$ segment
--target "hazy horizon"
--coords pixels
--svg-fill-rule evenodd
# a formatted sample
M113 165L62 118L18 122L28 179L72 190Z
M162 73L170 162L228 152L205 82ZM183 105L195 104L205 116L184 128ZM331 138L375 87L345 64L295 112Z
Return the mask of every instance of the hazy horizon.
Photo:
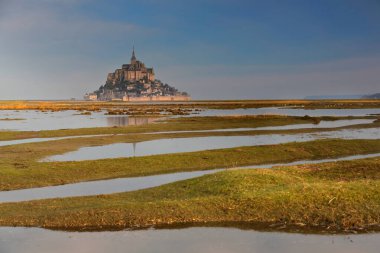
M97 0L0 0L0 100L38 99L45 100L80 98L87 92L92 92L105 83L107 74L129 62L133 44L136 50L136 56L148 66L154 68L158 79L190 94L193 99L301 99L307 96L365 94L380 93L380 2L375 0L302 1L298 0L276 1L221 0L185 1L164 0L116 1L109 2Z

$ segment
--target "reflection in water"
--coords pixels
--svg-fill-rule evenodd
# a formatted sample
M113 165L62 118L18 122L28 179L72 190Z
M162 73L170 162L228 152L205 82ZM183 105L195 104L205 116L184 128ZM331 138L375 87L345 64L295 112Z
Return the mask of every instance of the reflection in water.
M74 252L85 253L89 252L94 253L110 252L115 253L148 253L168 253L172 252L191 253L270 253L274 252L289 253L318 253L322 252L337 253L378 253L380 234L342 235L321 235L269 232L261 232L250 230L243 230L232 228L207 228L167 229L155 230L155 229L132 231L94 232L70 232L52 231L36 228L17 228L5 227L0 229L0 252L13 253L25 252L32 253L41 253L50 252L59 253Z
M26 120L1 121L0 126L0 130L35 131L43 130L66 129L93 127L120 126L146 124L151 123L154 118L136 117L131 117L124 115L116 116L104 115L105 111L97 112L92 112L91 115L78 115L78 112L73 110L54 112L47 112L28 110L17 111L13 110L0 110L0 118L22 118ZM363 116L371 114L380 114L380 108L364 109L323 109L311 110L280 108L252 108L250 109L220 110L205 110L196 115L189 115L190 117L197 116L233 115L248 115L271 114L277 114L295 116L303 116L307 115L314 116Z
M84 147L74 151L63 154L51 156L44 159L41 161L72 161L91 160L111 158L155 155L185 152L193 152L198 151L246 146L269 145L292 142L302 142L328 138L357 139L378 139L380 135L380 128L368 128L366 129L347 129L336 131L311 133L291 134L275 134L265 135L243 136L222 136L202 137L184 138L162 139L140 142L136 144L128 143L119 143L101 146Z
M123 116L120 116L116 117L107 117L107 122L108 126L121 126L140 125L149 124L154 122L158 120L158 119L162 119L162 117L137 117Z
M47 112L27 110L17 111L8 111L0 110L0 118L22 118L26 120L15 120L1 121L0 126L0 130L31 131L47 130L66 129L80 128L97 127L118 126L137 125L148 124L160 118L158 117L132 117L125 115L115 116L105 115L105 111L97 112L92 112L91 115L82 115L77 112L72 110L55 112Z

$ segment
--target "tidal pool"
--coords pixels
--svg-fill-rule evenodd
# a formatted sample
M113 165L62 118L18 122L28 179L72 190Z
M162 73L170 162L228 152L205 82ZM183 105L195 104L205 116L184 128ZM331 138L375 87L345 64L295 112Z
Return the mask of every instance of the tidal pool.
M193 178L222 171L228 169L250 169L271 168L277 166L289 166L301 164L314 164L326 162L351 160L374 157L380 156L380 152L375 154L359 155L349 156L332 159L308 160L304 160L287 163L268 164L258 165L252 165L239 167L214 169L200 171L182 172L157 175L140 177L122 178L102 180L54 186L8 191L0 191L0 203L26 201L39 199L56 198L80 196L86 196L104 194L118 193L144 189L174 182Z
M97 127L125 126L130 125L139 125L151 123L159 119L163 117L133 117L125 115L104 115L105 111L97 112L92 112L91 115L80 115L80 112L71 110L54 112L47 112L27 110L25 111L21 110L17 111L0 110L0 119L22 119L20 120L6 120L0 121L0 130L29 131L49 130L82 128Z
M318 253L322 252L337 253L378 253L380 244L380 234L340 235L325 235L271 232L262 232L232 228L197 227L182 229L154 229L130 231L96 232L71 232L53 231L37 228L24 228L2 227L0 231L0 252L9 253L18 253L22 252L35 253L65 253L69 252L84 253L101 253L105 252L120 253L166 253L170 252L193 253L203 252L208 253L271 253L275 252L290 253Z
M119 143L101 146L88 147L84 147L77 150L63 154L51 156L44 159L41 161L72 161L93 160L111 158L143 156L165 154L185 152L189 152L246 146L268 145L292 142L301 142L319 139L333 138L352 139L378 139L380 136L380 128L369 128L365 129L346 129L335 131L297 134L275 134L265 135L243 136L222 136L202 137L184 138L162 139L133 143Z

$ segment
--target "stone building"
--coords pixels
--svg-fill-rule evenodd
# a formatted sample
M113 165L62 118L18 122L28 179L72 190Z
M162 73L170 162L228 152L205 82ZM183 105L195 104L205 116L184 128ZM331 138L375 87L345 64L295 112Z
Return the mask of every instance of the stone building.
M116 84L124 81L128 81L132 82L136 81L147 82L152 82L155 80L155 76L153 68L147 68L144 63L136 59L134 48L133 49L132 55L131 59L130 64L123 64L121 69L117 69L115 72L111 73L108 74L107 79L107 83L115 85Z
M96 93L86 93L84 96L84 100L91 101L96 101L98 98Z
M143 62L137 60L134 48L133 49L131 59L129 64L123 64L121 69L116 69L115 72L108 74L105 84L100 86L98 90L94 91L94 94L98 97L92 96L91 100L111 101L112 100L137 101L169 101L190 100L190 96L185 92L180 92L175 88L155 78L155 74L153 68L147 68ZM90 97L87 93L85 99L90 99Z

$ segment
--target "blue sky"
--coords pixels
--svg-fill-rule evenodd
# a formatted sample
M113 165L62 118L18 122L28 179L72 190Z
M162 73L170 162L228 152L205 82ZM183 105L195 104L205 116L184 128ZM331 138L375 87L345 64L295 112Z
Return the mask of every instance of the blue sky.
M106 1L96 0L0 0L0 99L54 99L75 97L80 98L83 93L94 90L104 83L107 74L130 60L131 48L135 45L137 57L154 68L159 79L191 94L194 99L299 98L310 95L326 95L363 94L380 92L380 0L268 0L264 1L228 0L195 0L191 1L173 0Z

